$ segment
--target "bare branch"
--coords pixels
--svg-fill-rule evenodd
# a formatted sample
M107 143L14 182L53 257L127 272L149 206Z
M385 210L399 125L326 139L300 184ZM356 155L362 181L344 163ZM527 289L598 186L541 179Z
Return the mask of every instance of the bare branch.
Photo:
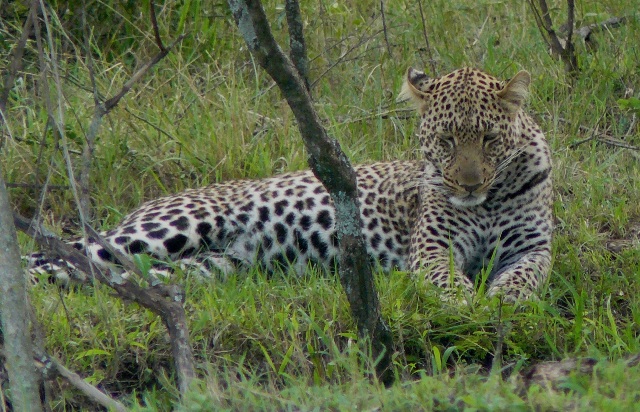
M342 151L337 141L329 137L322 125L297 70L280 48L273 37L261 3L257 0L228 0L235 21L253 56L275 81L286 99L295 116L309 156L309 164L315 175L323 184L332 198L336 214L336 232L340 250L339 267L340 279L346 294L361 337L371 339L374 358L381 359L376 366L376 371L383 382L390 384L395 376L390 369L393 343L390 331L380 317L380 308L361 228L361 220L355 171Z
M555 31L547 4L545 0L538 0L538 4L540 5L541 15L541 20L543 23L543 28L546 32L548 36L548 41L553 53L558 56L562 56L563 48Z
M185 393L191 381L195 376L195 367L186 324L186 317L182 306L183 298L182 292L163 288L145 289L116 276L107 276L84 255L50 234L42 235L44 231L38 224L14 215L14 222L20 229L31 236L41 245L52 252L52 256L57 256L70 263L84 273L94 274L95 278L116 290L121 297L138 303L160 316L169 332L178 383L181 393ZM141 78L157 63L169 53L174 46L186 36L180 35L169 47L162 50L150 61L137 71L124 85L118 94L101 105L95 82L95 75L91 58L89 36L85 26L85 44L94 94L94 99L97 103L93 118L86 137L89 146L97 134L102 118L112 110L137 81ZM64 132L60 125L62 121L58 122L54 120L54 113L49 95L46 91L47 87L43 87L50 123L56 132L64 139ZM101 242L100 237L89 227L84 211L88 210L88 205L83 207L79 196L75 194L83 227L97 242ZM43 77L46 81L47 67L39 31L39 25L34 24ZM69 179L72 189L76 194L75 181L71 167L71 161L67 145L63 143L62 147L69 174ZM137 270L127 259L120 257L121 264L133 273ZM50 61L55 62L51 30L47 30L52 56ZM89 163L84 162L85 177L83 187L87 187ZM53 65L56 84L60 90L59 76ZM85 151L85 158L91 160L90 152ZM44 23L48 24L47 16L43 10ZM37 231L32 227L38 227Z
M166 51L166 49L163 43L160 35L156 16L155 11L155 6L154 1L150 1L150 16L156 42L156 43L162 53Z
M392 51L388 36L387 28L386 23L386 19L384 9L384 0L380 0L380 11L382 20L384 37L386 45L388 55L392 58Z
M60 258L70 263L82 272L95 275L95 279L111 287L126 301L133 301L159 315L168 329L180 392L184 394L195 377L195 365L190 344L185 312L183 308L184 294L176 286L157 286L153 288L143 288L120 277L107 275L85 255L59 239L53 234L34 222L14 213L13 220L17 228L32 237L42 249L48 251L49 255Z
M145 64L123 85L121 90L114 96L107 100L104 104L104 111L103 115L107 114L117 105L120 100L133 86L136 83L152 68L161 60L179 43L186 37L186 34L181 34L167 47L156 55L148 62Z
M574 30L575 3L574 0L567 0L567 24L566 22L567 30L567 35L565 47L565 52L569 51L568 49L573 47L572 39Z
M42 369L47 371L47 378L52 379L57 375L59 375L95 403L109 410L114 410L120 412L124 412L128 410L122 403L114 399L88 383L80 376L74 372L68 369L57 359L47 354L40 354L38 362Z
M565 65L565 71L570 74L576 73L579 69L575 49L572 38L574 21L575 9L574 0L567 0L567 25L568 35L566 39L561 39L553 27L553 24L547 4L545 0L538 0L539 8L535 5L533 0L529 0L528 2L533 12L536 23L543 38L550 48L552 55L561 59Z
M350 47L344 52L341 55L338 59L327 67L311 84L311 89L331 70L338 65L347 61L346 57L354 51L354 50L375 37L382 32L382 29L379 29L369 36L363 36L357 43Z

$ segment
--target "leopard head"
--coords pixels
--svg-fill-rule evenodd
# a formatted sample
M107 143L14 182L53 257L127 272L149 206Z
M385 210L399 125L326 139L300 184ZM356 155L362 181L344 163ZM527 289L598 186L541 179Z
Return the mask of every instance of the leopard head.
M430 78L422 72L409 67L400 98L409 98L414 102L421 116L418 134L423 155L437 168L442 178L442 186L452 204L461 207L473 207L483 203L501 171L519 153L520 129L519 113L527 96L531 76L525 71L520 71L509 82L503 82L478 70L467 68L461 69L439 78Z

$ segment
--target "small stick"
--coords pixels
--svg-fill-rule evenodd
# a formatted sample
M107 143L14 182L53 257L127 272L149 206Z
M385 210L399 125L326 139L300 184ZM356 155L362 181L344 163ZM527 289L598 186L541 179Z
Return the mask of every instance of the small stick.
M391 46L389 41L386 23L386 19L384 9L384 0L380 0L380 9L383 27L383 30L387 51L390 57L393 57L392 52Z

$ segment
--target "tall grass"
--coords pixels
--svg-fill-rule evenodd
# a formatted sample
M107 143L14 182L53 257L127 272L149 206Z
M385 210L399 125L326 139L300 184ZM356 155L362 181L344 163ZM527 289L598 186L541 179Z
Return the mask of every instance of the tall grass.
M392 56L386 52L378 1L331 1L301 3L306 26L314 99L327 127L354 163L419 157L414 134L416 118L394 99L407 66L429 68L432 55L438 76L461 66L475 66L505 79L524 68L533 74L529 109L546 132L553 149L556 228L552 277L538 300L513 308L482 300L467 308L441 304L436 291L399 272L377 277L383 314L393 330L397 347L394 359L399 382L389 390L365 377L374 367L358 356L355 332L338 280L316 272L299 279L282 274L269 278L258 272L221 281L200 280L188 274L175 278L187 291L186 307L201 379L181 404L173 381L167 336L159 319L137 307L120 302L101 286L58 293L56 286L36 285L30 295L47 335L47 349L91 382L121 397L140 410L189 410L424 409L629 409L635 404L640 373L625 368L622 357L638 351L639 287L640 168L636 152L594 140L571 145L604 132L631 145L640 145L640 136L633 111L621 109L617 100L640 94L640 28L636 17L621 27L598 34L596 51L577 45L582 72L573 80L564 74L562 64L549 57L525 1L424 1L431 50L426 49L416 1L384 2ZM187 38L142 81L104 121L98 137L91 179L91 195L96 227L113 227L123 215L147 199L231 178L257 178L306 167L306 157L293 117L274 84L251 59L225 5L193 0L158 5L158 17L165 42L186 31ZM12 133L3 148L3 169L8 183L41 184L48 175L54 188L44 195L41 209L39 190L22 187L10 189L15 208L26 215L41 211L48 226L65 236L78 230L77 214L57 138L48 127L44 86L64 111L64 132L75 163L94 109L89 76L75 15L57 1L50 25L58 59L54 62L62 77L59 90L49 74L44 81L33 41L28 44L25 71L12 91L7 128ZM138 66L156 52L146 8L106 1L95 4L92 46L98 89L106 98L116 92ZM523 390L517 373L533 362L588 355L602 360L594 376L573 376L557 391L542 386ZM636 12L635 0L580 1L577 9L579 25ZM275 35L284 47L287 42L283 4L270 1L265 3ZM80 395L59 381L54 409L90 407ZM20 10L16 5L1 23L0 34L11 45L18 34ZM503 345L502 373L488 374L497 345ZM561 23L564 3L558 1L553 18ZM25 252L34 249L29 239L20 238ZM1 47L2 60L7 62L9 49Z

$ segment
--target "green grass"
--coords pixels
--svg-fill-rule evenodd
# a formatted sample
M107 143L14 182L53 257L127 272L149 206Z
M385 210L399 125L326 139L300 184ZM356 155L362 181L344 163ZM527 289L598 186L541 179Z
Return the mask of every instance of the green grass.
M564 74L563 65L550 57L524 1L423 1L436 76L468 64L506 79L522 68L533 73L529 109L546 133L553 149L556 223L553 273L540 300L498 310L498 304L483 299L466 308L439 303L437 292L402 273L376 276L383 314L394 334L397 383L390 390L368 377L374 361L364 361L338 280L315 272L302 278L256 273L219 282L179 277L187 292L186 308L200 379L181 403L173 377L167 334L160 319L134 305L124 304L102 286L59 293L55 286L41 284L32 289L31 298L47 335L47 349L72 369L138 410L372 410L462 410L631 410L636 405L640 372L624 368L623 356L639 351L640 299L638 229L640 218L640 167L635 152L591 141L572 147L596 129L640 147L638 125L627 133L638 112L618 106L619 99L640 94L639 21L597 35L598 49L590 52L578 44L581 72L574 80ZM95 227L108 228L146 199L231 178L257 178L306 167L306 155L291 112L271 80L250 57L223 1L219 6L194 0L185 2L166 2L156 10L165 45L183 30L189 34L184 41L127 95L101 123L90 181ZM413 135L417 121L395 99L407 66L430 69L417 2L384 2L393 56L387 55L377 1L303 2L314 99L327 128L354 163L419 157ZM8 183L41 183L50 175L50 184L68 186L68 174L54 134L46 126L47 113L35 43L29 41L22 77L10 94L8 128L11 132L2 149L3 174ZM96 4L94 53L98 91L111 97L141 64L156 53L147 9L108 1ZM59 18L50 20L62 81L46 80L52 104L62 104L64 132L76 169L94 109L86 61L78 55L82 45L76 16L57 7ZM589 355L601 360L593 376L572 376L557 391L542 386L524 390L517 374L533 362ZM78 215L70 189L56 188L44 196L42 212L47 225L65 236L78 230ZM637 5L633 0L578 1L577 19L580 26L635 12ZM10 44L15 44L24 11L13 5L0 26L2 60L7 62ZM59 380L52 406L57 410L92 407L81 395ZM9 191L17 211L31 216L40 206L40 192L22 187ZM281 2L266 4L276 37L286 49L286 23ZM489 374L491 358L500 342L503 346L503 374ZM22 251L34 250L33 242L21 235ZM625 240L623 249L611 251L611 240ZM562 22L563 2L557 2L556 22Z

